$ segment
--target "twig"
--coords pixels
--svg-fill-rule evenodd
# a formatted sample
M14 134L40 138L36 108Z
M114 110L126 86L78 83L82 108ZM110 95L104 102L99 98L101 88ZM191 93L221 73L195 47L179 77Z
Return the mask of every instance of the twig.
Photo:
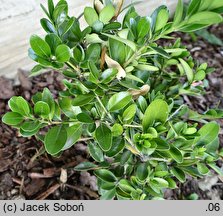
M46 191L42 193L33 200L42 200L46 199L46 198L60 187L60 184L57 183L55 184Z

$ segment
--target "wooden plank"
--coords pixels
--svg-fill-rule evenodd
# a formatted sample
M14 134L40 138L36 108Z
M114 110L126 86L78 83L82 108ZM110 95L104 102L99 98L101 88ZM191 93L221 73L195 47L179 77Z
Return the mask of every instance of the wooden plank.
M0 48L0 75L4 75L8 77L12 77L16 75L18 68L28 70L35 64L27 57L27 51L29 47L29 39L32 34L44 35L45 34L40 25L39 20L43 16L43 12L41 10L39 6L40 3L46 4L46 0L0 0ZM162 0L158 1L148 0L143 0L145 1L136 7L139 13L143 15L149 15L155 8L161 4L166 4L172 11L176 4L177 0ZM78 16L82 12L84 7L92 4L92 0L68 0L70 15ZM125 5L133 1L131 0L126 0ZM80 22L84 22L83 20Z

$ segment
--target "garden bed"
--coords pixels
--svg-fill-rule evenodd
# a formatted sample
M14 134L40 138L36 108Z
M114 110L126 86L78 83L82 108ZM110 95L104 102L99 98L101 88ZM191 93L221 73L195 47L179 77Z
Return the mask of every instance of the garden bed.
M45 153L41 153L42 143L38 142L35 138L28 139L19 137L17 131L8 126L0 122L0 199L98 199L96 179L91 173L80 173L73 170L74 166L83 161L90 160L87 152L85 143L79 143L67 151L66 151L58 158L53 158ZM216 68L216 72L208 76L210 86L207 90L207 95L196 98L184 97L186 103L195 110L202 112L209 108L217 107L223 108L223 52L222 48L210 44L199 37L197 41L193 41L189 35L183 34L177 34L178 37L182 37L183 44L188 46L194 58L201 62L208 62L209 66ZM55 97L58 91L63 89L61 82L63 78L58 72L50 72L37 77L28 79L25 73L20 71L19 74L20 85L14 85L13 81L0 77L0 115L2 116L8 109L7 102L10 97L14 95L20 95L29 100L34 93L38 91L42 91L44 87L48 87ZM172 191L167 190L165 194L166 199L190 199L198 197L200 199L223 199L223 179L219 179L217 175L213 174L213 176L198 181L189 179L185 184L179 184L177 189ZM223 25L211 27L210 31L215 33L218 37L223 39ZM220 138L223 147L223 137L221 132ZM223 121L219 122L223 127Z

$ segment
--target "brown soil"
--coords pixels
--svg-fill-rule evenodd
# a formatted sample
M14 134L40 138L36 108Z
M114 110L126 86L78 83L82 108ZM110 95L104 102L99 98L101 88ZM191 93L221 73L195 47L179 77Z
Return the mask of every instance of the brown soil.
M30 139L19 137L17 131L7 126L0 122L0 199L98 199L96 179L91 173L84 172L84 173L75 172L73 168L76 164L89 159L85 143L79 143L64 153L58 158L53 158L46 154L41 154L41 150L42 144L34 138ZM223 108L223 49L219 47L209 44L200 38L194 42L189 35L181 34L176 35L182 38L183 43L187 45L191 51L192 55L200 62L208 62L210 67L216 67L216 72L208 76L210 86L207 90L207 94L198 98L185 98L186 102L194 109L202 112L209 108L217 107ZM29 101L34 92L42 91L44 87L48 87L55 96L58 94L58 90L63 90L63 85L61 84L62 76L56 72L50 72L34 78L28 79L24 73L20 71L19 74L20 85L14 85L13 81L0 77L0 117L9 110L7 103L8 99L14 95L21 95ZM223 199L223 182L214 174L210 178L197 181L189 179L185 184L179 184L177 189L173 191L169 190L165 192L166 199L189 199L189 195L196 193L199 199ZM209 29L223 39L223 25L213 27ZM221 134L221 144L223 147L223 137ZM223 121L219 122L223 125Z

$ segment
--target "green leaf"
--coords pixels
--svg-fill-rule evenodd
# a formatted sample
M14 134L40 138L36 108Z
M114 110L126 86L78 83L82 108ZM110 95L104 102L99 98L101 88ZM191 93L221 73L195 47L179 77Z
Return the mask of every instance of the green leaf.
M158 67L146 64L145 65L141 64L139 64L135 67L138 69L144 71L159 71L159 68Z
M18 113L20 113L22 115L29 116L30 114L30 108L28 102L22 97L20 96L16 98L16 104L18 108Z
M125 140L123 138L117 137L119 138L114 138L113 141L111 149L107 152L106 153L107 156L110 157L114 157L120 153L121 152L122 152L125 147Z
M66 62L70 60L71 54L70 48L66 45L64 44L59 45L56 49L55 53L56 59L57 61L62 63Z
M76 18L72 17L71 17L68 22L67 21L65 25L62 29L62 30L61 34L60 32L61 36L63 36L71 29L73 25L76 20Z
M92 94L82 94L84 95L79 95L75 98L72 100L72 104L75 106L83 106L89 103L94 99L94 95Z
M107 106L108 110L111 112L117 111L125 107L132 99L132 97L129 92L121 92L114 94L109 100Z
M93 26L93 25L99 18L97 12L95 11L96 10L90 7L85 7L84 12L84 17L89 26Z
M160 55L168 59L170 58L170 55L165 51L166 50L159 47L154 47L150 46L151 49L155 51Z
M56 127L52 127L47 133L44 140L45 148L48 153L52 155L58 154L63 148L66 142L67 138L67 134L66 129L62 126L54 126Z
M150 29L150 21L148 17L142 17L139 21L137 27L137 33L138 39L143 38L149 33Z
M98 33L102 31L104 24L100 21L98 20L93 24L92 29L97 33Z
M74 167L74 170L79 171L85 171L94 169L98 167L98 166L90 162L83 162Z
M146 132L148 128L154 124L155 122L159 122L164 123L167 119L169 111L168 104L164 101L160 99L156 99L158 100L153 101L148 107L145 112L142 123L143 128L145 132Z
M38 130L40 127L40 122L31 120L27 120L29 121L25 121L21 126L21 129L26 132L32 132Z
M163 5L161 6L155 10L151 16L153 21L153 25L155 32L159 31L160 30L167 24L169 17L169 12L166 6Z
M216 165L213 161L212 163L208 163L208 167L209 165L215 172L221 176L223 176L223 170L217 166Z
M86 52L86 60L89 61L95 62L100 58L101 50L101 46L98 44L93 44L89 45L89 46Z
M81 113L80 113L76 116L79 121L85 123L93 123L94 122L93 119L89 116L90 115L84 112L83 112Z
M64 98L60 98L59 101L59 105L65 115L70 118L75 119L77 114L81 113L81 111L80 107L76 106L72 106L72 100L68 97L62 97Z
M101 75L101 79L100 77L102 83L107 84L114 80L115 79L118 72L118 70L114 68L111 68L107 69L104 71L103 72Z
M115 197L116 191L116 189L115 188L110 190L109 190L104 193L103 194L100 198L100 200L111 200Z
M176 167L173 168L169 171L182 183L184 183L186 178L185 173L180 169Z
M190 3L190 4L187 11L187 16L190 16L196 13L197 13L197 12L199 9L201 2L201 0L192 0Z
M178 163L182 163L183 161L183 156L180 150L173 146L171 146L169 152L169 153L174 160Z
M213 122L209 122L211 123L208 123L201 128L198 132L200 135L200 137L196 138L195 141L196 145L201 146L205 146L209 144L214 140L215 140L219 133L220 127L217 123Z
M113 60L117 62L121 65L125 62L126 58L126 48L125 44L117 40L115 40L111 38L110 37L108 41L109 43L109 52L110 56Z
M183 16L183 11L184 7L183 2L182 0L178 0L178 2L176 10L174 17L173 24L173 26L176 26L181 23Z
M123 132L123 128L122 125L121 125L117 123L115 123L112 127L111 131L112 129L112 135L115 137L121 136Z
M97 145L93 143L89 143L88 145L88 149L91 156L95 161L99 162L103 162L104 160L103 152L102 151Z
M136 191L132 185L131 185L129 181L125 179L122 179L120 180L118 185L120 189L126 193L128 193L128 194L132 192L135 192Z
M125 165L128 161L130 158L132 154L132 152L127 150L128 151L124 151L121 157L120 162L121 165Z
M98 183L100 188L104 190L111 190L115 188L116 186L114 182L106 182L102 181L99 179L98 178Z
M204 79L205 79L206 75L206 74L204 70L200 70L196 72L198 73L195 74L194 80L201 81Z
M187 24L194 24L207 25L211 25L216 24L222 22L223 19L221 15L217 13L208 11L204 11L197 13L192 16L188 19Z
M50 111L49 105L46 103L42 101L38 101L34 106L34 110L35 114L39 115L40 116L47 117L49 115Z
M216 153L219 148L220 140L219 142L219 137L217 136L212 142L206 145L206 147L205 147L207 152L210 153L216 154Z
M193 71L187 62L180 58L179 60L181 63L183 67L187 77L188 80L191 84L193 82L194 76Z
M151 180L157 182L160 188L168 188L169 184L168 181L164 180L166 179L156 177Z
M94 171L94 173L97 177L106 182L116 182L117 180L116 176L110 171L105 169L102 169Z
M66 128L67 135L67 139L65 145L64 145L62 150L65 150L69 148L75 144L81 136L82 132L82 124L78 123L79 124L76 124L72 126Z
M141 181L147 180L145 179L148 177L149 173L149 169L148 169L149 167L147 163L142 163L137 167L136 172L136 177Z
M123 121L129 124L133 119L136 113L137 108L135 104L130 105L124 112L123 115Z
M53 96L48 88L44 88L44 90L42 94L42 101L48 104L50 108L50 110L49 119L53 119L55 111L55 104Z
M48 44L42 39L38 36L36 35L32 35L30 39L30 44L33 51L39 56L44 58L45 57L50 57L51 53L51 50Z
M177 188L177 184L176 183L173 179L168 177L169 178L164 179L168 182L169 186L170 187L168 188L173 189Z
M13 112L9 112L5 114L2 118L2 122L8 125L10 125L14 126L19 124L24 120L23 116L18 113Z
M62 41L56 34L52 33L51 34L47 34L45 38L45 40L50 47L52 54L55 55L56 48L61 44L62 44Z
M123 43L128 46L134 51L136 51L137 48L135 43L127 39L122 38L117 36L104 33L101 33L104 35L108 37L118 41L122 43Z
M56 6L55 7L53 14L53 18L55 22L56 22L58 26L64 22L67 17L68 10L68 6L66 1L64 0L60 0Z
M41 25L46 32L49 33L55 33L56 32L54 27L52 23L47 19L46 18L42 18L40 21Z
M200 174L205 175L209 173L209 170L205 164L201 163L197 163L197 168Z
M41 74L43 69L45 69L45 67L39 64L37 65L36 65L32 68L31 73L29 76L29 77L36 76Z
M111 19L112 19L115 14L115 9L112 4L108 4L110 5L105 6L101 11L99 15L99 20L105 24L108 24Z
M53 0L48 0L48 10L51 17L53 16L54 6Z
M154 138L156 139L152 139L156 142L157 146L157 148L156 149L160 151L166 151L170 149L170 147L167 141L160 138Z
M110 150L112 146L112 133L110 129L104 124L102 124L96 129L95 133L95 137L99 145L104 152L105 150L105 152Z

